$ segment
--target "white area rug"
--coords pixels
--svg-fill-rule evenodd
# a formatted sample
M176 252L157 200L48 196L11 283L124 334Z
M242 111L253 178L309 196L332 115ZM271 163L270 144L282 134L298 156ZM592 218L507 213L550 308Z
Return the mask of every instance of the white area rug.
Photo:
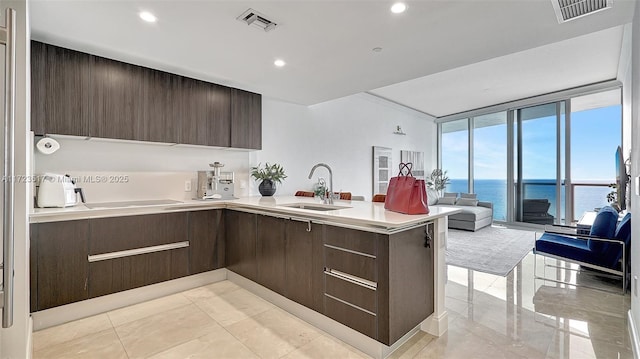
M502 276L506 276L534 247L535 239L535 232L495 227L486 227L475 232L451 229L449 231L446 253L446 264Z

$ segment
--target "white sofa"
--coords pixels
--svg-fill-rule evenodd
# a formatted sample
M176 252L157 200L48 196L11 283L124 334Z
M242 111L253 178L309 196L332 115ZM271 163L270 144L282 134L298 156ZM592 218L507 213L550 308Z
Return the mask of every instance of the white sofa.
M457 198L458 193L447 193L444 198L438 198L436 203L429 206L438 207L440 206L445 207L460 208L462 212L449 216L448 223L449 228L459 229L473 231L492 225L493 213L493 206L491 202L484 202L476 200L474 194L462 194L466 198ZM454 202L451 201L452 197Z

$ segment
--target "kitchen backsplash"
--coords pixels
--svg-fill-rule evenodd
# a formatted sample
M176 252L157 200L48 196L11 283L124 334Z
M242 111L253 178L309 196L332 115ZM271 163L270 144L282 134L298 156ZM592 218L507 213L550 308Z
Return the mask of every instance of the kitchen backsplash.
M60 144L60 149L53 154L43 155L34 149L34 175L38 176L47 173L68 174L77 181L76 186L83 189L87 202L102 202L149 199L165 199L186 200L195 198L197 170L209 170L209 164L217 161L226 165L221 171L233 171L235 176L234 190L236 197L248 195L252 184L249 177L249 159L251 155L249 151L236 151L194 146L174 146L163 144L151 144L139 142L119 141L53 136ZM185 181L190 181L191 191L185 191Z

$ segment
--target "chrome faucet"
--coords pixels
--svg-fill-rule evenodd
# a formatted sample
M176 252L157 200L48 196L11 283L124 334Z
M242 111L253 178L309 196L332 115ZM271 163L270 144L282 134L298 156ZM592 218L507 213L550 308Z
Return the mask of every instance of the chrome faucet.
M311 179L315 170L319 167L324 167L328 170L329 174L329 195L324 199L324 203L327 204L333 204L334 193L333 193L332 172L331 168L326 164L322 163L317 163L319 164L314 165L311 170L309 175L308 178Z

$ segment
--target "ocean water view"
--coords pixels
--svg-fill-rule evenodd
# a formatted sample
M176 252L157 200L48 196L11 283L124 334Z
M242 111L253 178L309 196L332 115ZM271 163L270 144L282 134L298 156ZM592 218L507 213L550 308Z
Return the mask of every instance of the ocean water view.
M494 220L505 221L507 212L507 185L506 180L486 179L474 180L474 191L478 196L479 201L493 202ZM574 220L578 220L585 211L591 211L595 208L600 208L608 204L606 197L613 189L606 186L574 186ZM555 180L525 180L525 198L530 199L548 199L551 204L548 213L555 216L556 206L556 191ZM457 192L464 193L468 192L468 179L451 179L449 185L447 185L446 192ZM561 186L561 206L564 206L565 186ZM596 183L608 184L608 182L598 182ZM562 213L564 217L564 211Z

